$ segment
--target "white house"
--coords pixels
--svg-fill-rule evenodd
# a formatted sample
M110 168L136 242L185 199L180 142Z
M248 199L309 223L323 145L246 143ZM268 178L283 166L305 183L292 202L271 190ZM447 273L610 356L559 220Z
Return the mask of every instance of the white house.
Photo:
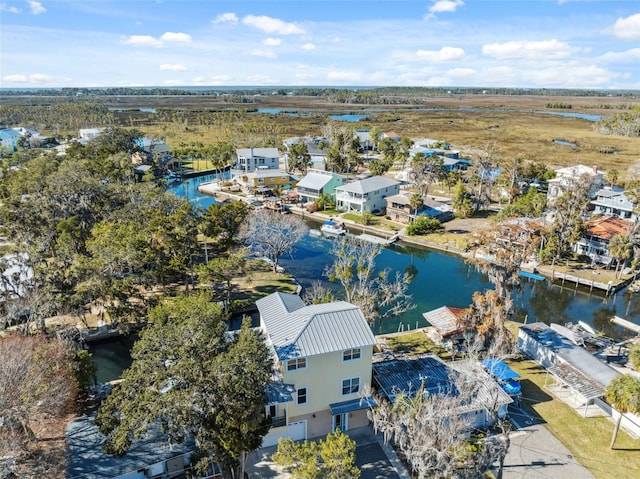
M256 301L260 316L260 326L273 355L277 376L271 386L266 414L272 417L272 428L264 439L263 446L276 445L279 437L290 437L295 440L317 438L327 434L338 428L344 431L368 425L367 410L373 403L371 398L363 397L363 393L368 391L371 383L373 347L377 341L360 309L355 305L342 301L306 306L297 294L274 293Z
M593 213L597 215L611 215L634 222L636 221L637 215L634 211L634 202L628 197L627 197L624 190L608 187L604 187L596 192L596 198L590 202L594 207Z
M616 235L628 236L632 230L633 224L616 216L597 216L592 218L587 222L585 231L579 240L573 245L573 249L576 253L590 256L593 262L597 262L609 265L613 259L609 249L610 240Z
M278 169L280 156L277 148L240 148L236 150L236 158L234 166L234 169L246 172L252 171L258 169Z
M387 206L386 198L389 196L399 195L401 182L382 176L373 176L365 179L352 182L336 188L336 208L343 211L354 212L361 214L365 212L374 213L381 213L385 211Z
M556 177L548 181L548 189L547 198L553 200L561 196L573 185L575 185L579 180L584 179L589 182L589 198L594 198L597 192L604 187L605 181L604 176L604 172L600 171L597 166L590 167L583 165L577 165L571 167L561 168L556 171Z

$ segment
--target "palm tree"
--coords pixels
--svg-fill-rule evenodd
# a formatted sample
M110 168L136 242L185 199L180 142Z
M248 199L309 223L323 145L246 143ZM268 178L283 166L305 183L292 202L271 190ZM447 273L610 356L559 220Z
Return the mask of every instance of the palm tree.
M620 375L612 380L605 391L605 397L611 406L619 412L613 433L612 439L610 445L612 450L618 433L622 417L626 413L631 413L636 414L640 412L640 379L630 375Z
M618 278L622 270L620 266L624 264L627 260L633 257L633 243L629 237L625 235L616 235L611 238L609 245L609 252L616 260L616 275Z

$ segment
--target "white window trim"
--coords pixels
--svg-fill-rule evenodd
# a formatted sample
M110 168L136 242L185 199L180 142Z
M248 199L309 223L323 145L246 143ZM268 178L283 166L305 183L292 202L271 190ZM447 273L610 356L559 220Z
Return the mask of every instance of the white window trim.
M341 395L344 396L349 396L354 394L358 394L360 393L362 389L362 385L361 378L359 376L355 377L343 378L341 381ZM358 390L354 392L344 393L344 382L347 381L353 381L353 380L357 380L358 388ZM351 382L350 384L351 388L354 384Z
M309 388L305 386L303 387L298 387L296 390L296 405L305 405L309 403ZM302 389L306 390L305 391L305 402L301 403L299 401L299 391Z
M305 357L301 357L303 358L299 358L288 360L285 363L285 370L287 373L291 373L296 371L303 370L307 369L308 365L307 358ZM289 365L290 361L296 361L296 365L298 360L299 362L300 360L304 360L304 366L296 366L295 368L291 369L290 370Z
M348 349L343 351L342 358L342 362L348 362L357 361L361 359L362 359L362 348L350 348ZM359 357L355 358L352 357L348 359L345 359L345 353L348 351L355 351L353 350L358 350L360 354L359 353Z

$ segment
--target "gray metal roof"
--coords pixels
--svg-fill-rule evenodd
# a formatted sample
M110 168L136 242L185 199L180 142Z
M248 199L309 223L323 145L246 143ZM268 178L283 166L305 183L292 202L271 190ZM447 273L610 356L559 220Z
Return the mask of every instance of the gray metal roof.
M612 379L619 375L617 371L594 356L581 347L572 343L571 340L563 336L545 324L540 322L533 323L521 326L519 334L526 334L539 343L543 347L547 348L553 352L560 361L567 363L584 375L594 381L602 387L606 388Z
M374 176L357 181L356 181L337 187L336 190L362 194L373 192L389 187L400 185L401 182L382 176Z
M332 177L331 175L316 173L308 173L298 182L298 187L301 187L319 191L328 183L331 181Z
M240 158L279 158L279 149L272 147L266 148L240 148L236 149L236 155Z
M549 367L548 372L575 391L582 395L587 400L595 399L604 395L605 389L565 362L560 364Z
M275 293L259 300L256 303L267 334L279 360L286 360L298 357L306 357L340 351L348 349L376 345L376 340L360 309L354 305L344 301L304 306L299 298L294 300L295 295Z

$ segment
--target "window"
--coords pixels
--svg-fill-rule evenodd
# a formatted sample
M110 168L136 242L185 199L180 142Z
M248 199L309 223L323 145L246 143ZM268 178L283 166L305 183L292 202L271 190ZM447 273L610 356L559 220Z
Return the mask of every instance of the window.
M342 382L342 395L347 395L357 393L359 392L359 377L344 379Z
M307 402L307 388L299 388L297 391L297 404L306 404Z
M298 359L293 359L288 361L287 364L287 371L292 371L306 368L306 358L296 358Z
M343 361L349 361L353 360L360 359L361 355L361 349L359 348L355 348L353 349L349 349L344 351L343 354Z

